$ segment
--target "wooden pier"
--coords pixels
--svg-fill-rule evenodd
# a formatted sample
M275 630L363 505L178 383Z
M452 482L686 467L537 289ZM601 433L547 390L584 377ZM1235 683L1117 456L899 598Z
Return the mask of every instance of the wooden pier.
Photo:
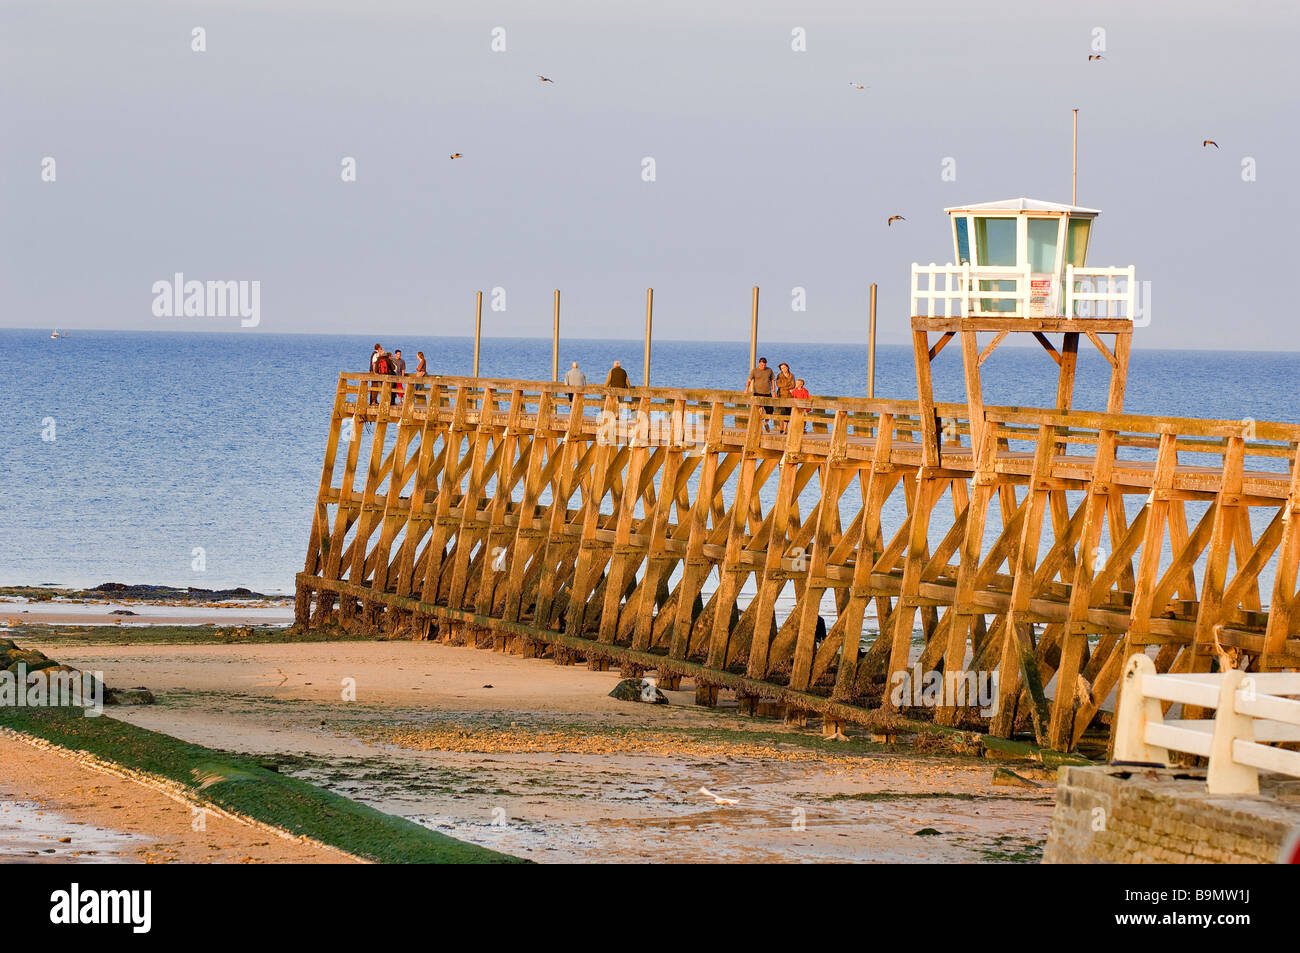
M1065 749L1110 724L1104 708L1130 654L1150 646L1159 672L1206 672L1227 661L1256 671L1300 667L1296 580L1300 554L1300 426L1239 420L1176 419L1069 410L1074 351L1083 334L1126 370L1128 337L1122 326L1111 349L1085 330L1054 325L1062 398L1052 410L985 406L976 379L970 404L935 404L929 394L930 332L961 336L967 373L980 367L979 324L913 320L921 394L918 401L836 398L783 400L708 390L574 388L549 382L437 377L396 378L344 373L339 379L304 572L297 577L297 622L445 639L658 677L669 686L689 678L702 705L732 692L747 713L766 701L822 717L829 731L892 711ZM922 670L970 688L981 675L995 678L998 705L989 717L960 693L941 694L932 706L894 689ZM1109 406L1122 407L1122 376ZM785 434L765 425L788 420Z

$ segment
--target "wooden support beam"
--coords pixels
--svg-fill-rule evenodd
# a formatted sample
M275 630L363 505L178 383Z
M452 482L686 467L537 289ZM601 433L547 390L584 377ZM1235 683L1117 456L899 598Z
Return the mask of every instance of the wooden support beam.
M998 332L986 347L979 353L978 357L977 366L982 366L991 355L1010 332L1011 331L1005 329Z
M943 333L939 340L928 350L928 356L931 361L945 348L947 344L954 336L956 332L952 331L948 331Z
M1039 331L1033 331L1033 336L1053 360L1059 365L1062 363L1062 357L1055 347L1045 335Z

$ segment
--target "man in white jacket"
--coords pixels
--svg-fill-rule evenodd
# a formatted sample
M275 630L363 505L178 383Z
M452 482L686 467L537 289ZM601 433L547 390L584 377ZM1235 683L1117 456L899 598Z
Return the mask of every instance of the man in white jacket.
M573 361L570 368L565 374L564 383L569 386L576 388L585 388L587 384L586 376L579 368L578 362ZM568 394L571 404L574 396L573 394Z

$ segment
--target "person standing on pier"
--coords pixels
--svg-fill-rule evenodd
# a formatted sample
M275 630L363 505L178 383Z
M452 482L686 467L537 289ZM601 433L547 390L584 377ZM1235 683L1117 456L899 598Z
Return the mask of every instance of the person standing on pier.
M428 376L426 361L426 359L423 351L417 351L417 367L414 373L415 377L423 377Z
M393 357L388 352L381 350L375 356L373 364L373 374L391 377L394 373ZM378 403L377 396L382 387L381 383L375 381L372 385L373 389L371 403ZM390 403L396 403L396 393L394 389Z
M403 358L401 349L395 349L391 363L393 375L399 378L399 381L395 382L392 394L391 403L396 404L400 402L403 396L403 385L400 380L406 374L406 364Z
M574 361L564 377L564 383L570 387L579 388L585 388L587 385L587 380L584 373L580 370L578 362ZM570 393L567 395L571 405L577 393Z
M751 371L745 386L745 392L756 397L768 397L772 396L775 383L775 376L772 370L768 367L766 357L760 357L757 364ZM770 415L772 411L772 406L764 406L763 411ZM764 420L764 430L770 429L769 421Z
M370 357L370 373L374 374L381 373L377 368L379 359L383 351L381 343L376 343ZM378 391L372 381L370 387L369 404L378 404Z
M796 383L796 379L791 372L788 364L783 362L778 365L780 373L776 376L774 384L775 388L774 396L781 398L790 398ZM789 417L791 413L791 407L782 407L777 410L778 416ZM780 425L780 433L788 433L788 420L781 420Z
M807 399L811 396L805 385L804 379L797 379L795 386L791 391L789 396L794 399ZM804 428L806 432L807 425L805 423Z
M626 389L630 387L629 379L626 370L621 367L621 363L615 360L605 382L606 387Z

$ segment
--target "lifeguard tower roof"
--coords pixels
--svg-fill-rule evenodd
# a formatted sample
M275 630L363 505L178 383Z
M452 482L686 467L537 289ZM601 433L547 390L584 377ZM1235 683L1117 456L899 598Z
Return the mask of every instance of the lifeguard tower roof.
M1078 216L1094 217L1100 214L1100 210L1023 197L998 201L955 206L943 209L946 213L963 212L1014 212L1033 211L1063 213Z

